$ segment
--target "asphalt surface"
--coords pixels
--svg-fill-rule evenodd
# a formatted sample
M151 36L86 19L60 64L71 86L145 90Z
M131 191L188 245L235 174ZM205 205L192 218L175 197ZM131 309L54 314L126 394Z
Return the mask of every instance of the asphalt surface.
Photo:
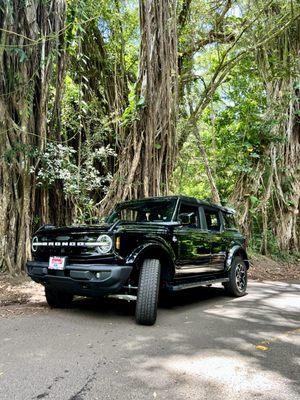
M82 299L77 300L72 308L67 310L50 310L46 307L39 312L0 318L0 400L47 399L72 400L95 399L211 399L215 400L254 399L271 400L300 399L300 285L283 283L262 283L250 282L247 296L239 299L225 297L222 288L204 288L182 293L170 299L164 300L160 306L157 324L152 327L137 326L134 322L134 303L112 300L103 303Z

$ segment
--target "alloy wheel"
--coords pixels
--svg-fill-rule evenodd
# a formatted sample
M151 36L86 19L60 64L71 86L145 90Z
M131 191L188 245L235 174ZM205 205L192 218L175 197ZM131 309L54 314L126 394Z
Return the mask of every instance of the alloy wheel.
M247 282L246 271L246 267L244 264L240 263L238 264L237 264L235 273L236 279L236 284L238 289L242 292L245 290Z

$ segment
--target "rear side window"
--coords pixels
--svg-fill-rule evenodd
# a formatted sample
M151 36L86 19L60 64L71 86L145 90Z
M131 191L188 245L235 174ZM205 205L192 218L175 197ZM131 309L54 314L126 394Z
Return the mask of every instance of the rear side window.
M211 231L219 232L221 228L221 223L219 213L218 211L210 209L204 209L205 219L206 219L207 229Z
M235 221L234 216L233 214L223 213L223 216L225 229L236 229L236 225Z

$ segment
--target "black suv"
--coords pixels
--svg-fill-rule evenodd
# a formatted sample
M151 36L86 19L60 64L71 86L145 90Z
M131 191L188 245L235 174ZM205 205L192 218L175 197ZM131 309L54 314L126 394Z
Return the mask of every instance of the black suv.
M121 297L136 299L136 321L141 324L152 325L156 321L158 295L160 290L177 291L220 282L229 294L238 297L245 294L247 285L247 272L249 265L245 248L245 239L234 226L233 210L189 197L181 196L168 197L156 197L120 203L102 225L92 225L61 227L46 225L42 227L35 233L32 242L33 261L29 261L26 266L28 274L33 280L44 285L47 302L52 307L68 307L75 295L99 297L116 294Z

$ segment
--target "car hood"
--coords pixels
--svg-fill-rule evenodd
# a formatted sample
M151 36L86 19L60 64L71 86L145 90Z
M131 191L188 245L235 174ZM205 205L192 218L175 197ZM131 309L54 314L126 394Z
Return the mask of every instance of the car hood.
M40 228L36 231L36 234L41 235L49 235L54 236L52 235L79 234L90 234L109 231L113 224L109 224L103 223L105 224L93 225L82 225L60 226L61 227L53 226L44 226Z
M39 229L35 234L40 235L46 235L53 236L57 235L90 234L95 234L108 232L112 232L136 231L150 231L163 229L164 230L169 227L178 226L178 222L136 222L118 221L113 223L105 223L97 225L78 225L55 227L57 226L44 226Z

